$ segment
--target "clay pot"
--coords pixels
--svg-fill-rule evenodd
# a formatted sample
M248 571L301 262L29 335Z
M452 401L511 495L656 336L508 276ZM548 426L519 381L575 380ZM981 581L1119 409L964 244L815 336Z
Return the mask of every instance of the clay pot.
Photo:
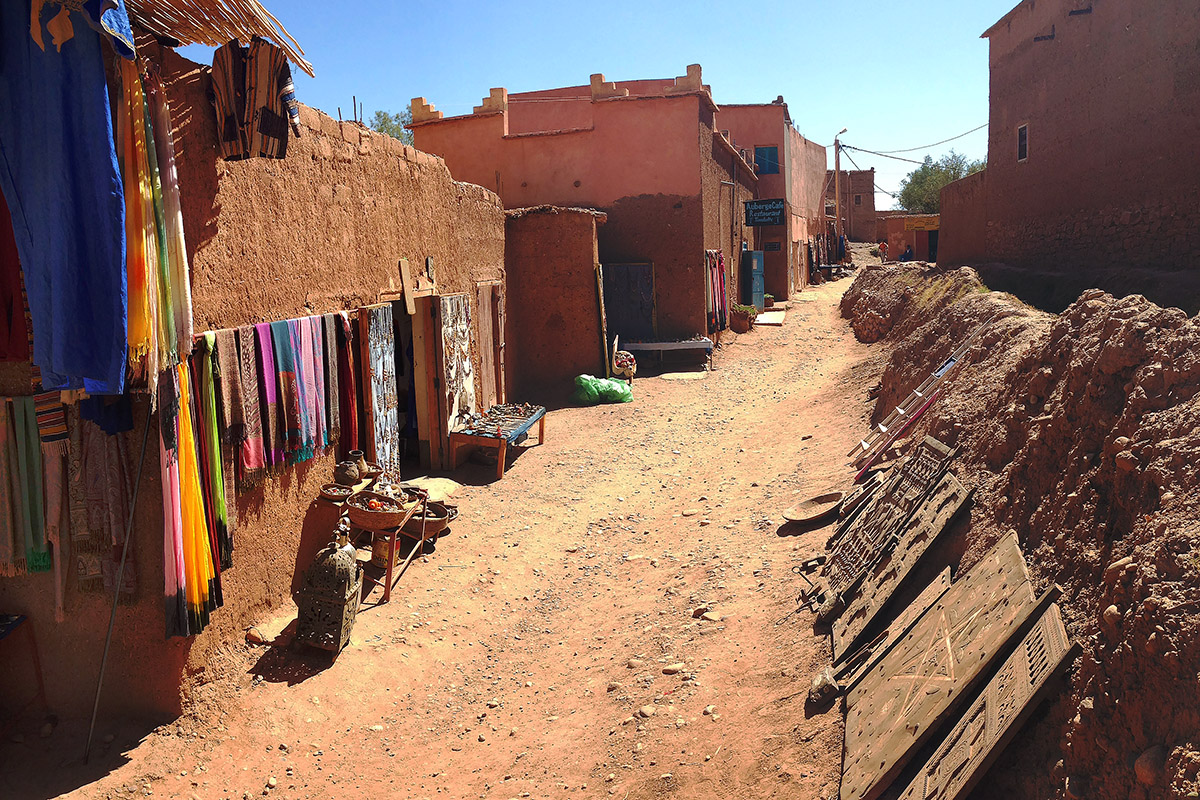
M732 330L737 333L745 333L749 332L751 320L749 315L736 312L731 312L729 320L729 325Z
M768 297L764 297L764 308L769 308L773 307L775 303L774 298Z
M358 484L360 480L360 473L359 468L356 462L352 460L345 460L338 463L335 467L333 475L335 482L344 486L354 486Z
M365 459L363 451L359 450L353 450L347 453L347 458L355 463L359 472L360 478L365 476L372 470Z

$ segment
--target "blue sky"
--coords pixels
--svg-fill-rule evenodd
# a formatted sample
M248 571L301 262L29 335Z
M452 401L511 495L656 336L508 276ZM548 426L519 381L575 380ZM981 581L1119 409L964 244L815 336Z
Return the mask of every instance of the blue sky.
M300 43L315 67L316 79L296 71L299 100L336 116L339 105L349 119L352 94L363 103L367 120L377 108L396 112L421 95L449 115L467 113L495 86L514 92L587 83L589 74L601 71L610 81L683 75L687 63L700 63L717 103L769 102L782 93L801 134L828 146L842 126L849 129L842 143L873 150L897 150L944 140L987 122L988 84L987 43L978 36L1016 4L1017 0L806 2L788 4L656 3L615 0L606 3L552 2L392 2L263 0ZM851 152L859 167L877 169L877 183L892 193L914 164ZM986 129L929 151L935 158L952 147L974 159L986 156ZM182 51L195 60L211 61L205 47ZM893 207L892 198L877 192L877 208ZM900 154L919 161L925 152Z

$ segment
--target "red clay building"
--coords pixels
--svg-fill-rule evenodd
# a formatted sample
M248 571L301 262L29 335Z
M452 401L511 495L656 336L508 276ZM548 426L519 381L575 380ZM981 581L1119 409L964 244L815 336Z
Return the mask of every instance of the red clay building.
M1200 19L1195 4L1176 0L1150 5L1064 0L1024 0L984 33L990 47L990 125L987 169L944 187L941 202L943 225L941 263L976 265L990 286L1014 291L1026 299L1057 311L1086 288L1097 286L1118 293L1139 292L1159 302L1197 311L1200 303L1195 267L1200 258L1200 160L1194 152L1200 136Z
M420 97L412 101L412 129L417 148L442 157L455 177L495 190L508 209L543 205L594 208L608 215L598 234L599 257L605 271L605 302L610 336L616 332L627 340L677 340L707 333L705 250L723 250L733 287L737 253L745 240L753 247L753 229L744 227L743 202L756 196L757 180L752 165L716 130L717 107L701 78L700 65L691 65L685 77L610 83L593 74L590 85L514 94L496 88L472 114L446 118Z
M851 241L863 242L876 241L876 212L874 199L875 183L875 172L873 168L868 170L842 170L840 175L841 211L845 233ZM824 187L825 206L829 214L835 203L835 178L833 169L825 173Z
M913 260L928 261L939 261L940 218L938 214L913 214L902 211L882 211L877 214L875 233L872 239L877 242L887 241L888 247L888 261L897 261L907 248L911 246L913 250Z
M826 161L825 147L807 139L795 128L786 103L781 96L770 104L723 104L717 116L717 128L727 132L734 146L754 160L758 177L758 196L763 199L780 198L785 200L785 225L759 228L759 245L764 251L765 290L779 299L786 299L806 286L810 267L809 242L824 230L823 189Z

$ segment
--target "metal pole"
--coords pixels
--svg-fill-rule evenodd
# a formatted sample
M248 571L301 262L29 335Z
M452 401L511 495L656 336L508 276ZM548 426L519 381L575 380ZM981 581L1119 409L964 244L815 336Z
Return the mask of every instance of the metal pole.
M116 577L114 597L98 678L94 702L84 754L84 764L88 763L104 678L108 654L110 649L125 566L128 554L129 542L137 506L137 502L149 435L151 416L148 408L147 412L139 462L122 549L122 556Z

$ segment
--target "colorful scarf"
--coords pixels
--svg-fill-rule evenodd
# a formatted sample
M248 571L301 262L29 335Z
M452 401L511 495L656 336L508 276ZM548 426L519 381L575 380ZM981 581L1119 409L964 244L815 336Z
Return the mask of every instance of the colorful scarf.
M153 319L151 304L157 293L155 284L157 248L153 201L144 117L144 98L137 66L132 61L121 60L122 112L118 114L118 132L123 152L122 160L125 201L126 273L128 292L127 325L130 366L140 367L151 354L156 335L156 324ZM156 352L150 362L157 363Z
M178 366L178 460L184 572L184 592L187 606L189 634L199 633L208 623L210 612L223 604L219 565L219 561L214 557L215 549L206 519L201 482L201 472L197 457L198 443L195 433L191 383L187 364Z
M340 399L339 404L341 435L339 439L339 458L344 458L348 452L359 448L359 440L357 422L358 397L353 350L353 328L348 313L344 311L337 314L337 355Z
M281 466L285 460L286 432L277 372L274 355L273 328L271 323L255 324L258 363L257 368L260 392L260 405L264 427L264 451L267 465L274 467Z
M193 344L192 301L182 215L169 106L161 79L155 71L148 80L148 91L153 120L153 136L161 181L161 194L165 219L165 249L167 260L167 272L162 275L160 283L165 304L170 307L176 338L172 352L174 364L191 354Z
M157 357L153 376L148 382L153 404L157 391L157 374L168 366L178 362L176 331L173 313L165 210L160 170L148 98L143 90L143 136L146 142L152 203L152 222L154 226L154 242L153 275L151 305L156 325L155 353Z
M198 376L196 387L199 399L195 412L197 439L200 445L205 490L208 501L210 532L217 545L218 563L223 571L232 566L232 541L229 528L216 403L216 383L214 351L216 341L214 332L205 332L201 339L197 358L193 356L193 368Z
M239 476L244 488L257 484L262 478L266 465L262 419L260 409L260 382L257 365L256 342L256 333L253 326L244 326L237 331L237 343L239 355L239 369L242 398L242 416L245 433L239 453Z
M312 342L311 327L306 319L292 319L287 322L295 355L301 429L301 450L295 461L301 462L313 458L317 445L317 427L314 412L315 377L313 373Z
M179 403L177 370L169 369L160 374L158 391L159 405L158 409L160 433L159 439L164 531L164 591L165 637L189 635L186 595L186 564L184 553L179 458Z
M51 555L47 546L43 488L43 468L36 419L35 405L32 397L17 397L11 399L16 454L15 473L12 478L15 501L15 520L22 536L26 569L29 573L49 571L52 567Z
M337 316L332 313L322 316L323 340L323 354L325 374L325 396L327 427L330 445L334 445L339 441L341 425L339 402L339 376L337 350Z
M17 542L18 527L16 510L19 493L19 481L15 435L11 419L10 406L6 399L0 399L0 577L9 577L25 573L25 560L22 554L23 542Z
M329 443L326 412L323 343L323 324L320 317L313 316L300 320L304 350L303 355L306 390L306 398L308 405L307 413L310 423L314 452L323 452Z
M298 379L296 349L293 344L292 328L289 321L270 322L274 354L277 389L281 414L280 425L284 435L284 453L287 463L294 463L298 461L303 447L303 429L301 419L300 383ZM298 339L298 325L296 331Z
M231 328L215 332L216 352L215 368L216 372L217 403L220 413L220 429L221 461L228 520L228 530L231 537L236 530L236 516L235 461L245 439L244 409L240 373L240 364L237 349L236 331Z
M83 425L78 403L67 407L69 440L67 480L70 517L71 547L78 587L85 592L98 592L103 586L99 557L100 547L100 536L90 528L88 512L85 449L83 442Z

